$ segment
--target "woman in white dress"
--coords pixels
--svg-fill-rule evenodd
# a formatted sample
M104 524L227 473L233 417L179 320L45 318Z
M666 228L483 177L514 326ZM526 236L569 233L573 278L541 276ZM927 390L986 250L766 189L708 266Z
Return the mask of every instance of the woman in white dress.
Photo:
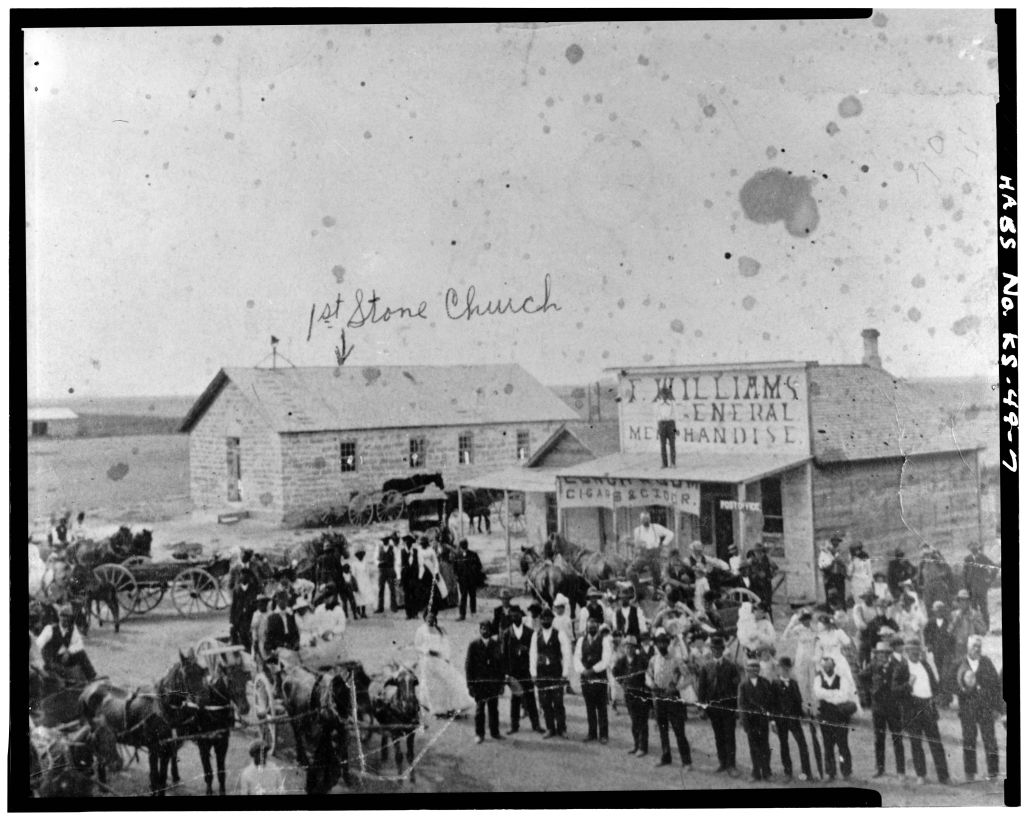
M437 624L437 616L429 611L424 622L415 634L414 645L419 657L417 674L419 681L417 692L421 705L435 716L447 717L476 705L469 693L465 677L451 664L451 646L443 631Z
M440 572L439 558L436 550L425 537L421 537L418 547L418 559L419 571L418 578L422 588L423 598L428 613L436 613L440 606L441 600L448 595L448 589Z
M364 547L360 546L355 550L354 557L349 560L351 571L356 583L356 589L354 593L355 603L364 617L366 616L366 607L374 602L372 598L372 589L365 559L366 552Z
M808 609L796 611L790 620L781 636L782 641L796 640L796 647L793 662L793 677L800 690L802 699L806 702L813 701L813 684L817 669L815 657L815 644L817 640L813 613Z
M857 601L863 594L872 590L873 580L872 563L862 544L858 543L853 550L848 567L849 587L847 592Z
M856 684L846 652L854 651L853 642L848 634L843 630L837 627L833 618L829 615L822 615L819 622L820 627L814 649L815 664L818 668L823 657L831 657L835 663L835 673L841 676L850 689L857 689Z

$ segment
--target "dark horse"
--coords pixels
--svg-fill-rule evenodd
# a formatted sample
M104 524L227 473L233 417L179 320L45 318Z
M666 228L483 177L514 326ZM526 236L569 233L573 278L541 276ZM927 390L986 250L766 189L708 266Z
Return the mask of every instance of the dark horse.
M380 758L382 764L387 761L389 744L394 744L397 772L401 779L403 768L402 741L404 737L410 763L409 780L415 783L415 768L412 764L415 757L414 745L416 732L420 724L419 715L420 707L416 691L419 681L414 671L402 665L376 689L372 696L372 715L381 728L381 743Z
M119 633L120 619L120 606L116 590L113 584L98 577L93 570L77 562L73 562L67 580L67 595L76 611L75 619L83 636L87 636L90 628L90 618L93 614L102 627L103 620L100 611L100 604L105 605L109 610L113 620L115 633Z
M187 655L179 653L179 660L157 684L155 691L136 690L132 692L118 688L101 679L88 685L80 696L82 719L95 727L111 729L118 743L147 750L150 772L150 790L152 795L161 796L166 793L168 768L180 740L175 734L175 728L187 730L196 718L198 709L194 702L203 696L205 670L197 661L192 651ZM105 769L100 765L100 781L105 781Z
M550 607L558 593L564 595L570 602L570 614L574 617L576 608L585 605L587 591L589 586L581 575L563 563L558 563L542 557L531 545L521 548L520 568L532 593L540 601Z
M306 794L327 794L338 780L337 767L340 754L340 772L346 786L351 787L352 783L348 762L348 728L356 719L361 709L368 709L369 700L368 691L370 680L360 664L351 662L338 668L323 672L314 672L297 665L287 666L282 670L281 685L285 706L293 728L298 763L307 769ZM307 743L314 753L311 762L306 752Z
M212 749L215 754L220 795L226 795L226 758L232 729L236 722L236 713L241 716L248 715L249 705L246 688L249 675L247 669L240 663L229 663L217 662L212 670L212 675L205 679L199 697L192 702L196 706L194 718L190 720L187 730L179 733L180 737L194 741L198 748L203 769L207 795L213 795L213 771L210 754ZM176 753L171 762L172 779L178 779Z

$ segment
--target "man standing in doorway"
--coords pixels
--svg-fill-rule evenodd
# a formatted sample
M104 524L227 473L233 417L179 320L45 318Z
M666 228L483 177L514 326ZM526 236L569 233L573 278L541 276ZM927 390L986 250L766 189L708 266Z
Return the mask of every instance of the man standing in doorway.
M634 563L634 569L638 572L645 567L649 569L653 580L652 587L657 588L661 586L661 547L670 545L674 538L673 532L659 524L652 524L650 514L644 511L640 515L640 525L633 530L633 539L636 550L636 559ZM635 588L638 594L640 588Z

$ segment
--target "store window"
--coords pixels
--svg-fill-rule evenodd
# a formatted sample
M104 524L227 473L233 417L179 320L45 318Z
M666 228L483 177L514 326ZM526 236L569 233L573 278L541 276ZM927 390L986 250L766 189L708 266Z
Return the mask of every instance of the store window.
M341 472L355 472L357 463L356 458L356 441L342 441L340 445Z
M410 439L409 460L409 468L423 468L426 464L426 440L422 437Z
M516 445L517 459L524 462L530 457L530 430L518 430L516 437L517 441Z
M473 461L473 436L471 432L467 432L459 435L458 440L458 451L459 463L465 465L470 465Z

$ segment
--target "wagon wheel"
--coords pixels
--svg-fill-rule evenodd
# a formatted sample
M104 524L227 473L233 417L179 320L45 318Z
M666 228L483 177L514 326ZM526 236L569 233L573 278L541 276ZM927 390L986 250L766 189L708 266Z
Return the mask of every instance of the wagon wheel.
M180 614L188 616L194 615L205 609L215 609L217 597L221 592L217 580L204 569L196 567L192 567L178 573L171 586L171 596L175 607Z
M112 563L101 565L93 570L93 574L101 581L113 585L121 609L125 618L133 611L137 592L137 584L131 572L120 564ZM96 616L102 625L112 621L109 609L104 605L97 605Z
M374 513L374 508L371 495L364 493L357 493L351 498L348 510L348 516L351 524L364 526L368 525L373 521Z
M525 513L513 511L510 516L509 509L509 504L502 499L492 505L491 510L492 516L496 515L502 528L508 530L513 534L524 534L526 530Z
M134 603L131 612L138 614L143 614L152 610L160 604L166 592L166 585L162 583L144 583L138 585L134 599Z
M276 720L276 704L273 685L264 673L258 673L253 680L253 690L252 711L259 738L266 744L268 755L272 755L275 751L277 727Z
M404 510L405 504L405 500L404 496L401 492L392 490L384 493L380 501L378 509L378 517L380 521L387 522L392 522L400 518Z
M231 592L228 588L228 575L218 576L210 574L216 583L217 587L217 592L211 603L211 609L220 610L225 609L231 605Z

